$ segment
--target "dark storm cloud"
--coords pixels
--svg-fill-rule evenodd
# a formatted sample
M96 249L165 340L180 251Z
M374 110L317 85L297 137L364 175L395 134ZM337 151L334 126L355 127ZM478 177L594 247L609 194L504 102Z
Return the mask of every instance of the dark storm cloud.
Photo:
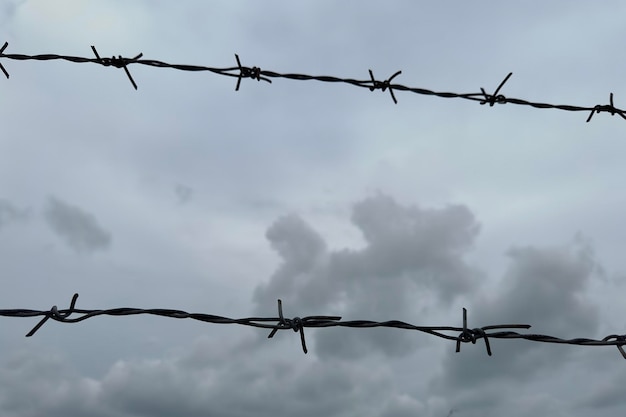
M626 405L626 396L624 396L623 388L626 383L626 376L623 372L619 372L614 375L597 382L589 389L590 393L583 396L580 403L583 407L587 407L591 409L612 409L610 408Z
M304 315L339 313L348 318L383 320L394 319L409 320L416 315L416 305L424 312L433 303L432 297L448 305L456 296L473 291L478 273L466 264L463 257L471 247L479 228L471 212L465 206L450 206L439 209L423 209L413 206L402 206L388 196L378 195L359 202L353 207L352 223L361 230L367 244L364 249L328 251L322 237L302 219L294 215L280 218L271 226L266 235L271 245L282 258L282 263L267 283L256 288L255 299L260 311L280 298ZM371 352L380 352L392 356L405 355L415 348L411 335L387 329L371 329L367 331L347 329L328 329L316 338L316 352L323 357L355 358Z
M25 219L28 215L28 211L20 209L13 205L10 201L0 198L0 230L4 226L14 221L21 220Z
M597 306L584 297L592 278L598 277L599 266L589 243L577 238L572 244L563 247L541 248L530 246L513 248L506 253L511 262L499 285L484 296L482 301L469 310L470 325L474 327L499 323L521 323L533 325L531 332L564 338L585 337L595 337L598 329L599 315ZM488 357L481 346L467 346L460 354L452 353L446 355L443 374L433 382L434 392L458 392L459 407L467 406L471 401L477 415L484 415L491 406L487 404L489 398L499 398L496 403L507 403L507 390L522 386L526 382L539 375L546 377L552 375L566 364L573 353L572 346L552 345L519 341L492 340L493 357ZM499 393L493 396L492 389Z
M94 216L78 207L67 203L50 196L44 214L46 220L48 224L57 235L69 246L76 251L81 253L107 249L111 243L111 237L110 233L103 229Z
M513 320L522 320L534 324L535 331L542 331L560 334L571 334L575 333L594 334L598 324L598 309L583 297L590 281L599 269L592 248L582 240L565 247L557 248L515 247L508 251L511 264L503 280L504 290L498 299L493 300L482 317L483 319L495 312L506 322Z
M114 415L104 413L102 407L94 409L95 389L94 381L81 378L59 356L43 352L36 352L26 350L15 353L1 362L0 383L0 407L3 415L12 416L30 416L71 417L85 415L97 417Z
M194 354L194 348L187 349L180 356L156 360L117 361L101 379L86 379L76 375L64 360L44 353L25 352L0 362L0 407L6 415L38 415L73 417L89 415L100 417L136 416L143 415L192 417L210 415L240 417L268 417L280 415L317 416L343 416L346 410L353 410L354 415L378 414L390 395L392 388L390 373L375 365L366 368L355 364L311 361L306 364L275 358L260 360L260 351L253 357L247 352L241 356L227 349L200 363L188 356ZM203 350L212 351L215 343L201 342ZM393 409L402 408L402 402L396 406L393 401L388 408Z
M361 252L357 258L349 256L344 258L340 256L335 260L341 268L355 269L363 268L358 275L399 276L408 273L413 275L412 279L421 286L433 288L442 301L449 302L454 296L468 292L472 288L474 276L465 264L462 257L471 247L479 231L479 226L476 222L473 215L465 206L452 205L439 209L423 209L413 206L404 207L395 202L391 197L380 195L363 201L355 205L351 221L360 229L368 244L367 248Z

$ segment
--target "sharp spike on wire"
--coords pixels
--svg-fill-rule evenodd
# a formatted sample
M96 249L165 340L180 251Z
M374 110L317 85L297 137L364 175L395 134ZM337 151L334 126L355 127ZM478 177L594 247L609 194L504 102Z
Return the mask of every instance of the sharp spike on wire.
M467 320L467 312L466 308L462 308L463 320L462 319L463 322L462 333L457 337L456 342L456 353L460 352L461 343L466 342L468 337Z
M278 307L279 321L278 325L283 326L284 326L285 323L283 315L282 307L282 303L281 299L278 299ZM278 327L273 329L272 330L268 336L268 338L273 338L277 331L278 331Z
M285 319L283 315L282 307L282 303L281 299L278 299L278 307L279 321L276 326L278 326L272 329L272 330L268 336L268 338L273 338L273 337L279 329L292 328L295 332L299 332L303 351L305 354L308 352L304 335L304 321L300 317L296 317L293 319ZM334 317L327 317L324 319L334 319Z
M113 66L117 68L123 68L127 77L136 91L138 89L137 85L127 67L129 63L137 62L144 54L140 53L133 58L124 58L119 54L117 58L113 56L112 58L101 58L96 49L95 46L91 45L91 49L96 57L96 62L104 66Z
M73 311L79 294L75 293L72 298L69 309L64 313L59 313L56 305L53 306L48 314L46 314L44 318L28 333L27 332L26 337L30 337L34 335L50 318L60 321L65 320Z
M480 104L483 105L488 103L491 108L497 103L505 104L507 100L505 96L498 93L504 85L513 74L511 71L498 86L493 95L488 94L481 86L481 91L484 97L484 100L480 101Z
M371 69L369 69L370 80L372 85L369 87L370 91L374 91L376 89L381 89L384 93L388 88L394 104L397 104L397 100L393 91L393 87L391 84L391 82L394 78L402 73L402 71L398 71L391 76L391 77L384 81L377 81L374 77L373 73Z
M1 62L0 64L0 68L6 77L8 79L10 78L9 74L2 64ZM7 43L6 41L0 50L0 56L2 56L4 52L8 45L8 41Z

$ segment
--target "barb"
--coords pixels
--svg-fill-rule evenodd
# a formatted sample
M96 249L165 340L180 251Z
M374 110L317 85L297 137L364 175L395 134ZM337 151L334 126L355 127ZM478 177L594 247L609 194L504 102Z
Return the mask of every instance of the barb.
M0 50L0 57L4 56L4 51L7 47L8 46L8 42L5 42L1 49ZM1 63L0 64L0 68L6 77L8 80L9 78L9 74Z
M238 55L235 54L236 59L240 73L239 74L235 91L239 91L240 84L242 78L250 78L255 79L258 81L263 80L267 82L271 83L270 79L261 76L261 69L257 67L250 68L242 66Z
M282 301L278 298L278 305L279 321L277 325L281 327L274 328L268 336L268 338L273 338L273 337L279 329L291 328L295 332L299 332L301 337L301 341L303 352L306 354L308 351L305 340L304 333L304 326L303 321L300 317L296 317L293 319L285 319L283 315L282 306ZM340 320L340 317L330 317L333 319Z
M463 331L459 336L456 341L456 353L460 352L461 343L470 343L475 344L477 339L484 338L488 355L492 357L492 354L488 338L489 334L488 336L483 329L477 328L470 330L467 327L467 310L463 307ZM510 325L503 325L502 328L510 328ZM490 328L494 328L493 326Z
M513 74L511 71L500 84L495 91L493 95L490 95L485 92L484 88L481 87L481 91L485 99L479 102L482 106L488 102L490 107L492 107L497 103L505 104L507 99L504 95L500 95L498 94L500 90L503 86Z
M613 94L611 91L610 96L610 105L596 105L591 111L586 121L589 122L592 118L595 113L605 112L609 112L613 116L616 114L620 115L624 120L626 117L623 111L618 109L614 107Z
M267 338L271 338L280 330L292 330L299 333L303 351L306 355L307 351L303 328L347 327L354 328L371 328L382 327L416 331L456 342L456 352L460 352L461 343L474 343L484 338L488 356L492 355L489 339L521 339L536 342L577 345L582 346L616 346L622 356L626 359L626 352L623 347L626 343L626 335L610 335L600 340L582 338L566 339L545 335L519 333L508 329L528 329L532 326L525 324L505 324L491 325L470 329L467 323L467 310L463 307L463 327L443 326L419 326L396 320L379 322L366 320L341 321L341 317L321 315L303 317L285 318L282 309L282 301L278 299L278 317L252 317L236 319L203 313L189 313L181 310L159 309L118 308L99 310L75 309L78 294L74 294L69 309L59 310L56 305L49 310L9 309L0 309L0 316L9 317L43 317L25 337L31 337L50 319L63 323L76 323L99 316L153 315L178 319L191 319L207 323L220 324L235 324L272 330ZM73 314L81 316L69 318Z
M137 90L137 86L127 67L127 64L135 62L144 55L140 53L131 59L127 58L123 58L120 54L118 57L112 56L112 58L101 58L96 49L92 44L91 48L99 63L104 66L113 66L117 68L123 68L126 74L129 79L135 90Z
M372 70L369 70L370 79L361 80L331 76L321 76L293 73L281 73L262 69L256 66L250 67L242 65L239 56L235 54L237 66L222 68L198 65L178 64L172 64L156 60L140 59L143 55L139 54L133 58L124 58L120 55L109 58L101 58L93 45L92 50L96 58L90 58L52 54L29 55L21 54L9 54L3 53L9 44L6 41L0 51L0 59L48 61L53 60L62 60L74 63L92 63L119 68L123 68L133 87L137 90L137 86L127 67L132 64L145 65L160 68L168 68L183 71L202 71L224 76L237 78L236 91L239 91L242 78L249 78L271 83L273 78L280 78L301 81L313 81L332 83L344 83L355 87L366 88L372 91L378 89L384 92L388 89L393 100L397 104L395 92L403 91L421 95L434 96L442 98L456 98L478 102L482 105L487 104L492 107L496 104L511 104L527 106L539 109L555 109L564 111L588 113L587 122L591 121L594 114L606 112L612 115L617 115L626 120L626 111L615 107L613 101L613 93L610 94L610 104L606 105L583 106L564 104L554 104L531 101L523 99L507 97L499 93L512 74L508 74L492 94L487 93L485 89L481 87L478 93L468 93L440 92L428 89L397 84L392 84L392 80L402 72L398 71L385 81L379 81L375 79ZM0 62L0 69L8 79L10 74Z
M389 83L397 76L400 75L402 71L398 71L388 79L382 82L376 80L371 69L369 71L372 85L373 86L369 87L370 91L374 91L376 89L380 89L384 92L388 88L391 96L395 104L397 104L397 100L393 92L393 88L394 86Z
M44 317L25 337L31 337L51 318L62 322L66 320L74 311L75 305L78 297L78 293L75 293L72 299L70 304L70 308L62 313L59 312L57 306L55 305L51 308L50 312L44 316Z

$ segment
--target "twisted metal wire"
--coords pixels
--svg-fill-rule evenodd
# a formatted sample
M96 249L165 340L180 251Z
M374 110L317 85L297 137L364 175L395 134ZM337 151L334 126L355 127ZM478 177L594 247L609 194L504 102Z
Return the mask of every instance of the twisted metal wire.
M118 308L98 310L77 309L75 304L79 295L75 293L68 309L60 309L55 305L49 310L11 309L0 309L0 316L9 317L44 317L25 335L30 338L50 319L63 323L76 323L101 315L114 316L149 315L181 319L191 319L212 324L235 324L272 330L267 338L272 338L280 330L292 330L299 333L303 352L308 352L303 328L347 327L356 328L367 328L384 327L418 331L456 342L456 352L460 352L461 343L475 343L480 340L484 340L488 356L492 355L489 339L522 339L537 342L586 346L615 346L626 360L626 352L623 347L626 343L626 335L609 335L600 340L585 338L566 339L540 334L527 334L503 329L528 329L532 326L525 324L506 324L490 325L477 328L468 328L467 317L467 310L463 308L463 327L445 326L419 326L396 320L379 322L366 320L341 321L341 317L322 315L288 318L284 317L281 299L278 300L278 317L250 317L237 319L202 313L189 313L181 310L161 309ZM78 314L78 317L70 318L71 314Z
M237 66L221 68L197 65L177 64L171 64L156 60L140 59L144 55L140 53L131 59L120 56L108 58L101 57L94 46L90 46L96 58L68 56L53 54L28 55L20 54L4 54L9 42L5 42L0 51L0 58L15 60L34 60L39 61L62 60L74 63L95 63L106 67L110 66L123 69L132 86L137 89L137 85L128 68L132 64L138 64L161 68L169 68L184 71L203 71L225 76L237 78L235 90L239 90L242 79L247 78L271 83L273 78L282 78L301 81L313 80L322 82L347 84L357 87L366 88L372 91L379 90L383 92L388 91L393 101L397 104L395 91L404 91L422 95L434 96L444 98L457 98L474 101L478 101L482 105L488 104L491 108L496 104L504 104L508 103L533 107L540 109L555 109L567 111L588 113L587 122L591 120L594 114L606 112L612 115L619 115L622 119L626 119L626 111L615 107L612 92L609 97L609 104L589 106L583 106L534 102L522 99L507 97L499 92L512 75L508 74L491 95L482 86L479 93L465 93L439 92L423 88L407 86L391 82L402 72L398 71L384 81L377 80L369 69L369 79L361 80L331 76L321 76L293 73L280 73L242 65L239 56L235 54ZM0 62L0 69L8 79L10 74Z

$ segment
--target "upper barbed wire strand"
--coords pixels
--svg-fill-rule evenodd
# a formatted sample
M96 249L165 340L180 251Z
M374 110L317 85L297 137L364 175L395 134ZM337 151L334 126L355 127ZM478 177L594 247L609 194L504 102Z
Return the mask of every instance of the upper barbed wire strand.
M332 76L291 73L281 73L262 69L256 66L250 67L242 65L239 56L235 54L237 66L219 68L200 65L172 64L161 61L149 59L139 59L144 55L140 53L132 58L125 58L120 55L109 58L101 58L94 46L91 47L96 58L79 57L54 54L27 55L23 54L9 54L3 53L8 46L6 41L0 50L0 59L48 61L53 60L62 60L74 63L92 63L119 68L123 68L133 87L137 90L137 85L129 71L128 66L135 64L193 72L205 71L219 75L237 78L236 91L238 91L243 77L271 83L273 79L280 78L301 81L311 80L330 83L342 83L374 91L378 89L384 92L388 89L393 101L397 104L395 92L400 91L443 98L457 98L479 102L481 104L489 104L490 108L497 104L511 104L527 106L539 109L555 109L576 112L586 112L590 115L585 121L589 122L595 114L605 112L626 119L626 111L614 106L613 93L610 93L609 104L589 106L583 106L564 104L554 104L530 101L523 99L509 97L499 93L502 87L512 75L510 72L500 84L493 94L487 93L483 87L480 92L472 93L439 92L428 89L408 86L390 82L402 72L398 71L386 80L382 81L375 79L372 70L369 70L370 79L362 80ZM8 79L9 74L5 67L0 62L0 69Z

